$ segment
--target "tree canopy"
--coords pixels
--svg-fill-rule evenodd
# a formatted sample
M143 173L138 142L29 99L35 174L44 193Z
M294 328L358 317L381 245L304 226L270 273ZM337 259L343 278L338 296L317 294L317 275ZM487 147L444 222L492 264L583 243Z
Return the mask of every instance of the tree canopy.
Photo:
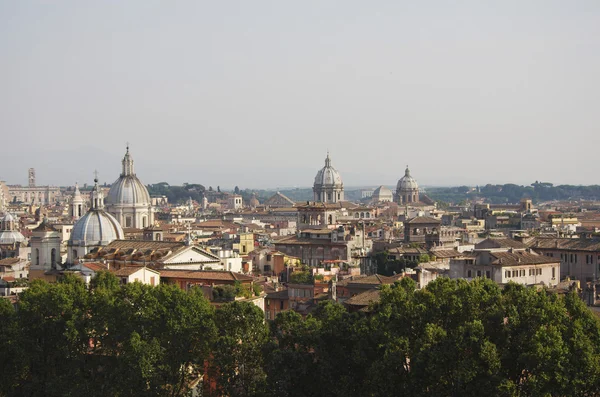
M87 288L81 280L69 275L54 285L37 280L21 296L17 311L7 300L0 300L0 396L186 396L199 380L205 395L214 396L480 396L593 396L600 390L600 322L574 292L564 296L511 283L502 288L487 279L463 280L438 279L417 291L414 282L406 277L393 285L380 287L379 299L366 310L351 312L337 302L325 301L304 318L294 311L284 311L268 324L260 307L248 302L223 303L216 311L197 288L186 292L170 285L148 286L137 283L122 285L110 274L100 272Z

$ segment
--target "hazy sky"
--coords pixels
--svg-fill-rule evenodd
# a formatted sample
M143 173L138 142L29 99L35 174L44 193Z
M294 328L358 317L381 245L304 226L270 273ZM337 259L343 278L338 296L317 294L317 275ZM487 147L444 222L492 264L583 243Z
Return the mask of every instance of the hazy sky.
M421 185L446 185L546 181L557 183L600 184L600 1L505 0L499 1L255 1L48 1L0 0L0 178L11 184L27 183L27 168L36 167L38 184L68 184L90 182L96 168L103 183L117 179L127 140L130 144L138 175L143 182L196 183L213 186L251 188L311 185L317 170L323 166L327 148L346 186L395 184L407 164Z

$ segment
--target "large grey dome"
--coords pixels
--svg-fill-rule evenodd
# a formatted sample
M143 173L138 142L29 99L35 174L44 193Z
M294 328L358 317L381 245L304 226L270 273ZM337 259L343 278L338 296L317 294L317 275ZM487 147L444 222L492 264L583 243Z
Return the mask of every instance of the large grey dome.
M382 185L376 189L375 190L372 195L372 200L375 201L379 201L381 202L386 201L393 201L393 192L389 189L386 187Z
M121 175L113 184L110 189L106 199L106 205L121 204L131 205L134 204L138 204L147 206L151 204L150 196L147 189L139 179L134 175L129 175L125 176Z
M339 173L335 168L331 166L331 161L328 153L325 163L325 167L319 170L315 178L314 185L317 186L321 186L325 187L330 186L342 186L342 179Z
M75 245L106 245L115 240L124 238L123 230L120 225L114 217L102 209L91 209L75 223L71 233L70 242Z
M410 175L410 171L408 167L407 167L405 171L405 176L401 178L398 182L397 187L397 191L418 190L418 185L415 179Z

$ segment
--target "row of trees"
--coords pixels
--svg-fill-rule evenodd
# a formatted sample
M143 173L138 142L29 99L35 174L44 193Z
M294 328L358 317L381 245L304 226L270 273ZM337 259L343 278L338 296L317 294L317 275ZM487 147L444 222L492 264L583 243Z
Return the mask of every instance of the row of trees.
M59 396L183 396L200 373L211 379L207 395L254 396L484 396L593 396L600 390L600 326L598 320L573 293L562 297L511 283L502 290L488 279L472 281L439 279L418 291L410 278L381 289L380 300L368 313L351 313L338 303L324 302L306 320L293 311L282 312L271 324L265 324L262 310L251 304L229 303L215 311L197 290L186 293L170 286L149 287L136 284L121 286L110 276L102 273L88 290L77 280L68 278L55 286L36 281L22 296L18 312L5 303L0 306L0 361L1 395Z
M182 186L172 186L165 182L155 184L147 185L150 196L166 196L170 203L178 204L186 201L190 198L198 202L201 202L204 194L205 188L203 185L197 184L185 184Z
M478 197L486 198L489 202L497 204L507 203L517 203L523 198L532 198L535 202L544 201L578 199L596 200L600 199L600 185L583 186L565 185L554 186L550 183L542 183L537 181L529 186L525 186L513 184L505 184L501 185L489 184L480 187L479 191L473 190L469 187L465 186L442 188L428 188L428 195L433 199L441 202L454 203L455 204Z

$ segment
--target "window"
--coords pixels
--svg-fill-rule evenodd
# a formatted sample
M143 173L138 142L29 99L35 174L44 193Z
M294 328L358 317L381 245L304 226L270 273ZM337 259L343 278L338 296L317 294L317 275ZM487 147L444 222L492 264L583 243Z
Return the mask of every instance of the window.
M506 278L510 278L511 276L511 275L510 271L505 271L505 276Z
M555 276L555 272L556 268L554 267L552 267L552 277L554 280Z
M491 273L490 271L486 271L486 278L491 279Z
M282 299L280 302L280 310L283 310L284 308L284 302Z
M481 277L481 272L479 269L477 272L477 277Z
M266 299L266 306L269 307L270 305L270 300L268 299Z
M265 313L267 321L268 320L272 319L271 318L271 314L269 310L268 309Z

